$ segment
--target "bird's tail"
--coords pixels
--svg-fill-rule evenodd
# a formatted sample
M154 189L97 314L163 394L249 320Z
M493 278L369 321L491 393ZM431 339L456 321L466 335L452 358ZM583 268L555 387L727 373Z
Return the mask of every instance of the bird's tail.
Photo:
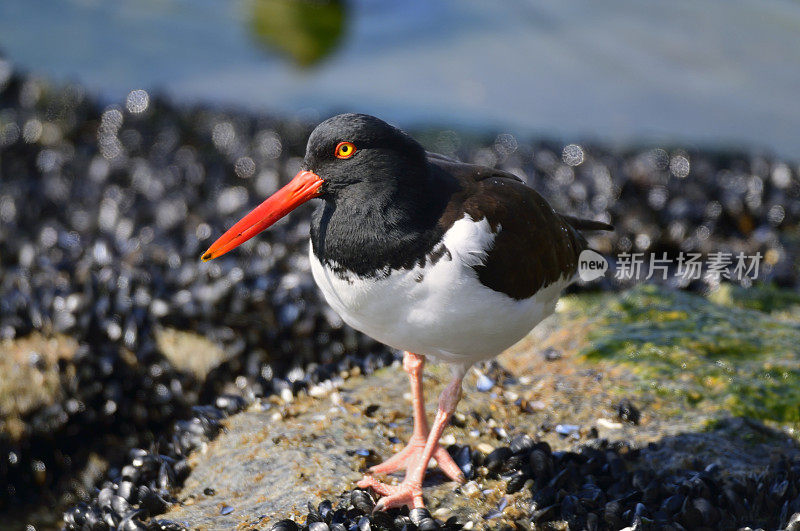
M559 215L572 227L577 230L602 231L613 231L614 227L607 223L599 221L582 219L563 214Z

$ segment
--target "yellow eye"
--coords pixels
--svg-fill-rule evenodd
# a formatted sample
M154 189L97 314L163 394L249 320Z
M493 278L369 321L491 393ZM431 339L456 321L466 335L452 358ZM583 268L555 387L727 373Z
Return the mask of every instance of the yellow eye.
M349 142L340 142L335 149L335 156L341 159L345 159L349 158L355 153L356 149L353 143Z

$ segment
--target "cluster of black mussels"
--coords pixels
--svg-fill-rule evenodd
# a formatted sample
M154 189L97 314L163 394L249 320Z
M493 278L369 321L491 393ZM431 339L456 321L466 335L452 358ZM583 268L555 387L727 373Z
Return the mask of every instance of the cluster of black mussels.
M698 460L685 469L655 469L642 457L642 452L659 451L656 442L643 449L633 448L626 443L595 439L573 451L553 451L547 442L536 440L525 433L509 437L509 442L486 455L468 446L452 445L448 450L470 480L475 478L479 469L485 468L487 479L503 480L506 496L528 489L530 504L521 516L510 518L503 512L510 502L503 496L498 507L482 516L483 521L468 526L483 525L500 528L560 528L616 531L620 529L678 531L700 529L740 529L747 528L800 530L800 460L783 458L765 469L746 476L726 475L717 464L706 464ZM453 516L445 522L438 521L425 509L393 509L387 512L373 512L374 502L369 493L357 489L345 493L334 503L326 499L316 507L310 504L304 524L287 519L272 523L271 531L333 531L462 529L466 523Z

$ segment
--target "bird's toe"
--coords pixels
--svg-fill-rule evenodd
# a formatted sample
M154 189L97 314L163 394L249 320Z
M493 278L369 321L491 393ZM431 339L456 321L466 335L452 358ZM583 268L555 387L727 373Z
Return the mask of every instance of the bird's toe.
M453 459L445 448L438 446L434 452L433 457L435 458L439 468L445 474L452 480L462 484L466 482L466 479L461 469Z
M380 482L380 481L369 475L365 475L357 484L358 487L363 489L372 488L374 491L382 496L387 496L393 494L398 487Z
M396 487L393 487L391 493L386 495L377 502L374 511L382 511L396 507L408 506L410 508L423 508L424 504L421 485L408 483L404 483Z

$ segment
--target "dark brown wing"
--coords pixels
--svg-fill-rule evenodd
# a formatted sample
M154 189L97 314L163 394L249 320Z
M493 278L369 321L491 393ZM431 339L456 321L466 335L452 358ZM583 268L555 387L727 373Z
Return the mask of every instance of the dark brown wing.
M487 219L497 236L484 264L475 267L479 279L485 286L519 300L529 298L540 289L562 278L571 278L576 273L579 253L587 247L586 241L572 224L585 221L558 214L538 193L512 174L499 170L454 162L445 159L429 158L430 163L458 181L461 189L453 194L442 220L445 229L467 214L474 220ZM587 221L592 229L601 227Z

